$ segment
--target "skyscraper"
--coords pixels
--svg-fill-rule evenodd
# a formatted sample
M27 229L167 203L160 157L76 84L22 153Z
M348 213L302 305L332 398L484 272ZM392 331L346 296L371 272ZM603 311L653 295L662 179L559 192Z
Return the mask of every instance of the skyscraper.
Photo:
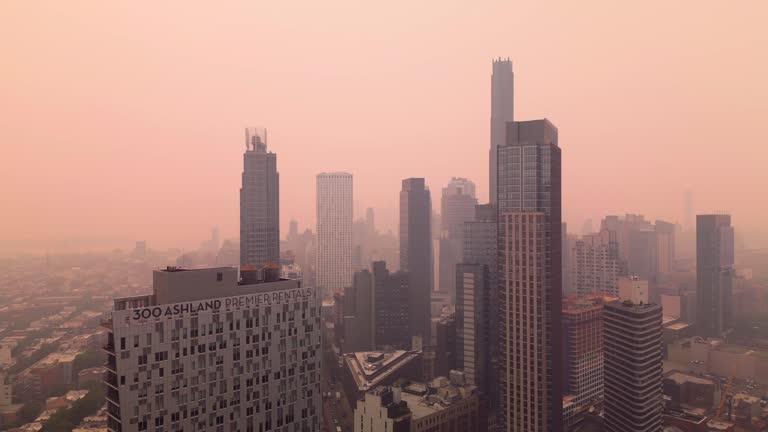
M696 299L697 303L696 326L699 335L707 337L721 337L724 331L729 330L731 323L731 301L734 258L734 234L730 215L696 215L697 284Z
M455 296L455 267L457 263L461 262L462 256L464 229L464 223L473 220L477 200L475 196L475 184L467 179L454 177L448 185L442 190L441 205L441 232L439 246L439 290L449 294L453 300Z
M500 399L500 421L505 431L558 431L562 429L561 304L562 295L561 260L561 155L555 126L547 120L508 123L507 143L498 150L499 171L498 196L499 219L498 230L499 285Z
M491 108L491 138L489 160L489 202L493 204L497 203L497 172L498 166L497 162L498 148L505 145L506 135L506 122L513 122L514 94L514 77L512 63L509 58L505 59L498 58L493 61Z
M242 185L240 191L240 265L261 268L268 264L279 265L280 246L279 227L279 175L277 171L276 154L267 151L267 133L265 129L257 128L247 128L245 132L246 144L246 150L243 157L244 167L242 175Z
M402 181L402 189L400 193L400 271L408 271L409 277L408 303L409 315L409 326L411 336L421 336L424 345L429 345L430 341L431 319L431 298L433 278L432 269L431 219L432 215L431 196L423 178L410 178Z
M656 432L661 430L662 412L662 310L660 305L623 300L607 303L603 310L604 338L604 364L605 430L609 432Z
M331 298L333 294L342 293L344 288L351 284L353 272L352 264L353 188L353 178L351 174L342 172L322 173L317 175L317 192L316 199L317 213L316 286L325 298Z

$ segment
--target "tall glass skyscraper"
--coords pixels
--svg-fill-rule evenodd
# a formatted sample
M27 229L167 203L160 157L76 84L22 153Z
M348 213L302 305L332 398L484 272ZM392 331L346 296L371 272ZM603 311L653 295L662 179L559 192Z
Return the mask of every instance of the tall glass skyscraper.
M503 430L520 432L562 431L562 381L561 308L562 295L561 260L561 152L558 146L558 133L554 125L546 120L507 123L507 143L498 149L498 222L499 294L500 384L500 419Z
M274 265L279 265L280 246L279 229L279 175L277 171L276 153L267 152L267 134L266 129L256 128L249 128L245 130L246 150L243 157L242 185L240 191L240 265L261 268L269 264Z
M497 195L497 149L505 144L506 134L506 122L513 122L514 94L514 77L512 63L509 58L503 59L499 58L493 61L491 108L491 139L489 155L489 203L496 203Z

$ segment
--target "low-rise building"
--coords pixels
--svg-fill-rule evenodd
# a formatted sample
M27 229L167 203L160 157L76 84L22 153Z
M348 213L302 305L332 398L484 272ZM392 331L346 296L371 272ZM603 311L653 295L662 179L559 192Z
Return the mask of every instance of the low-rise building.
M457 371L451 371L451 378L439 377L427 383L402 381L390 387L379 387L367 393L364 400L358 401L355 411L355 432L377 432L381 431L406 432L454 431L471 432L486 431L486 418L476 386L465 384L464 374ZM399 425L397 430L385 428L395 424ZM407 429L403 419L410 419ZM386 411L381 411L385 408L374 409L378 407L386 407Z
M664 395L668 396L671 400L673 407L678 408L682 406L694 407L708 409L713 407L715 403L715 393L716 387L714 382L710 379L678 371L672 371L664 375L663 382L663 389Z

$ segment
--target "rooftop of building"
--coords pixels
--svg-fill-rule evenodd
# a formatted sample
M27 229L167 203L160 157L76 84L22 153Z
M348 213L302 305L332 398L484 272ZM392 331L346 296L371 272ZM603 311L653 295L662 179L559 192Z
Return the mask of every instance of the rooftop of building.
M634 302L631 300L625 300L621 301L616 301L609 303L611 307L623 310L635 312L640 312L657 308L660 309L660 305L654 304L654 303Z
M366 391L375 387L383 380L395 373L395 372L421 355L420 351L391 350L393 351L382 351L356 352L344 354L344 361L360 391Z
M468 399L476 395L477 391L476 386L465 384L463 380L463 373L456 371L451 371L453 378L449 379L445 377L437 377L429 383L410 382L402 386L401 400L405 401L413 416L414 420L432 415ZM458 373L461 375L454 375Z
M670 324L664 326L664 328L671 330L681 330L686 329L691 327L691 324L679 321L675 322L673 322Z
M579 297L575 295L571 295L562 299L562 313L567 314L579 314L588 311L602 309L604 304L607 303L618 300L617 298L609 296L599 295L592 295L584 297Z
M703 424L708 420L707 416L697 414L689 411L683 410L670 409L664 411L663 414L665 416L672 417L676 419L687 423L691 423L697 425Z
M300 280L280 278L280 268L276 265L268 265L261 268L250 266L243 266L239 269L234 267L220 267L191 269L173 266L153 271L153 293L144 295L118 298L114 299L114 310L121 310L196 301L288 290L302 287Z
M694 375L679 371L671 371L665 375L665 378L673 380L676 384L691 383L709 385L714 385L714 382L712 380Z

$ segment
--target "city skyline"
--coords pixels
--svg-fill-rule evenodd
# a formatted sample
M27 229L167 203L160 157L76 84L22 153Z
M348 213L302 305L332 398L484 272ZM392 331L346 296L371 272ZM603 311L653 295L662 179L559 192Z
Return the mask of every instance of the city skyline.
M242 127L256 123L270 127L272 150L280 155L280 172L294 183L281 196L281 233L295 217L302 228L314 226L313 175L320 171L346 170L358 176L356 210L374 207L381 229L396 231L397 206L392 197L402 178L421 176L431 185L442 185L458 175L476 182L481 203L488 195L489 79L493 57L512 58L520 83L515 96L517 118L552 117L568 135L569 153L564 172L564 219L573 227L606 214L640 213L672 222L685 222L685 192L692 191L692 214L728 209L749 247L765 246L768 236L747 194L732 191L766 188L768 179L760 169L768 148L752 143L765 133L768 62L755 55L768 40L759 23L768 5L741 8L685 2L667 5L660 15L656 3L622 7L519 5L479 5L468 14L460 7L426 2L404 12L403 4L384 7L375 14L361 5L347 9L332 1L327 8L286 9L283 5L261 6L239 3L226 10L184 5L184 19L178 20L178 3L159 6L148 20L144 9L124 10L108 4L86 11L64 4L39 9L25 3L3 4L0 20L9 37L2 42L11 68L3 70L1 131L5 157L0 162L1 200L12 203L1 226L2 252L125 248L144 238L152 248L193 248L212 226L220 225L222 239L237 236L236 192ZM532 25L545 17L558 23L557 29L531 41ZM383 118L390 126L375 134L369 133ZM723 141L739 150L731 153L717 150ZM390 19L401 21L403 33L390 29ZM658 31L641 39L650 20ZM210 204L206 212L193 211L201 200ZM284 39L273 36L287 29L296 36ZM140 73L126 74L125 64L135 65ZM252 17L261 17L259 30L252 29ZM370 158L372 148L391 148ZM584 31L584 21L592 22L593 31ZM678 35L681 21L686 23L684 35ZM455 33L464 27L469 39ZM162 220L181 221L169 227Z

